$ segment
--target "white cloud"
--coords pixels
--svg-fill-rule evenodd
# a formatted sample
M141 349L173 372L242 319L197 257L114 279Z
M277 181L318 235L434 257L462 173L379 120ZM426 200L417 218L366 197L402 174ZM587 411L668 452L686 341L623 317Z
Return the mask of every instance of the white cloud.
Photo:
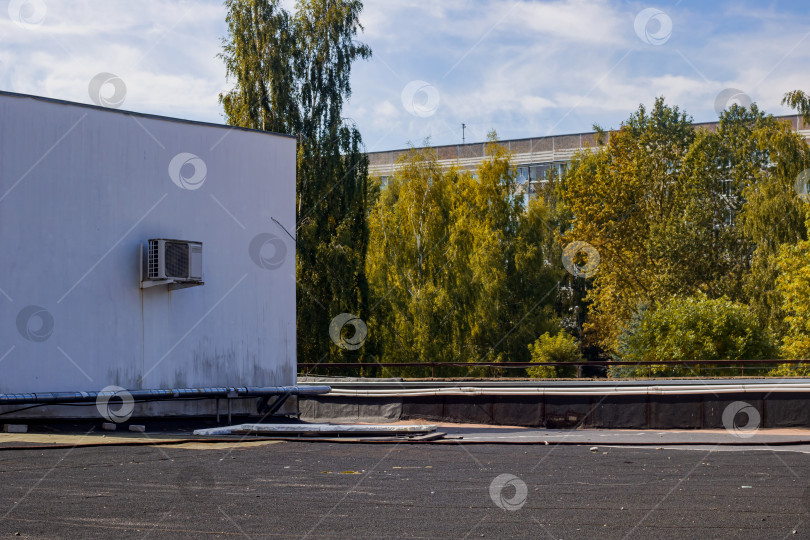
M374 105L372 112L375 119L375 126L379 129L388 126L398 118L400 114L400 109L398 108L388 100L385 100Z
M807 71L810 15L797 8L748 6L732 0L689 8L684 4L663 7L674 24L671 38L660 47L644 43L634 34L633 18L646 4L616 0L464 1L366 0L361 20L367 30L359 37L373 48L374 57L353 67L353 94L344 114L356 120L370 149L401 147L431 135L435 143L460 142L462 121L467 125L467 140L481 140L492 127L503 137L521 137L589 130L593 123L615 127L643 102L648 104L660 94L701 121L714 119L714 99L723 88L739 88L770 113L788 112L779 103L784 92L794 88L810 89L810 75ZM47 2L48 10L41 27L22 29L7 17L8 2L0 2L0 89L89 103L88 82L99 71L119 75L128 86L124 109L217 122L223 121L217 95L229 86L218 54L225 31L225 10L220 0L175 0ZM425 80L439 90L440 104L434 115L424 118L411 115L401 104L401 91L412 80ZM282 0L289 9L295 0Z
M88 83L98 72L111 72L126 82L127 94L122 109L221 122L216 96L224 85L224 68L216 56L220 49L220 38L224 33L224 7L213 3L199 5L194 2L176 0L163 2L95 2L47 3L47 14L41 25L33 28L21 28L3 16L7 10L0 11L0 32L6 38L0 45L0 89L89 103Z
M509 25L528 37L562 39L573 42L596 44L617 44L626 43L630 36L626 23L626 17L622 17L620 13L606 1L570 0L547 3L527 2L519 2L506 20Z
M557 133L588 131L593 123L615 127L642 103L650 104L659 95L693 115L698 122L715 119L714 99L726 87L740 88L769 112L780 114L787 112L778 102L788 88L810 88L810 74L806 75L807 47L795 46L806 35L809 18L805 13L770 10L764 13L720 6L696 10L673 6L665 9L673 22L673 36L661 47L643 43L633 29L634 16L646 5L600 1L571 0L551 2L491 2L462 6L450 2L441 18L417 15L380 20L385 29L368 40L374 51L382 51L382 60L360 68L355 79L356 101L388 100L412 78L432 82L441 92L442 104L434 117L418 121L401 111L402 129L384 137L383 146L396 147L430 134L437 143L460 142L460 122L465 122L479 138L490 128L496 128L503 138L542 135L550 129ZM364 133L380 135L361 115L357 118ZM432 34L429 45L422 43L424 34Z

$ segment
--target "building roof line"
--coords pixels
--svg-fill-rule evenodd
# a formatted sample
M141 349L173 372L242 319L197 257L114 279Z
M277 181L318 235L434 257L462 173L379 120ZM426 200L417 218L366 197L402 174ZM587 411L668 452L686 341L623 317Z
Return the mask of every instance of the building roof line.
M242 127L195 120L191 120L154 114L117 109L95 105L28 94L0 90L0 96L5 96L17 98L23 98L61 105L75 106L108 112L143 118L152 119L184 124L212 127L251 132L293 139L298 138L293 135Z
M480 142L462 143L456 143L426 146L415 146L400 148L370 151L366 154L377 154L405 152L412 150L437 149L441 148L464 147L476 147L486 143L489 141L478 141ZM550 139L562 137L588 136L597 134L596 130L587 132L565 133L558 134L497 140L499 144L510 142L516 142L529 141L541 139ZM696 127L710 126L719 124L719 119L715 121L693 122L692 125ZM797 117L794 113L789 115L784 115L772 116L777 120L781 119L791 121ZM619 129L605 129L605 133L615 132Z

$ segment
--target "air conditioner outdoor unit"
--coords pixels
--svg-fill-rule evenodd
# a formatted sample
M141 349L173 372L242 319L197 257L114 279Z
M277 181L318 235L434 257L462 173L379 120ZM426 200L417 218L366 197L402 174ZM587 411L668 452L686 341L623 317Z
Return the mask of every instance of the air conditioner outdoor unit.
M202 282L202 242L167 239L150 239L148 243L147 256L147 279L151 281L164 280L171 280L175 282Z

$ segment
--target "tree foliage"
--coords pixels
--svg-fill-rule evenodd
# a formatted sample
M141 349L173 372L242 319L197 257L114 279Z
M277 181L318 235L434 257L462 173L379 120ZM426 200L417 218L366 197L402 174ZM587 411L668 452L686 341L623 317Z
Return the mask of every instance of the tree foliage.
M643 105L617 132L611 132L606 145L595 151L587 150L575 157L561 183L561 198L569 208L572 216L571 228L563 236L563 242L586 241L599 250L600 264L588 297L593 305L585 329L592 331L599 343L606 349L615 348L615 341L625 321L629 320L637 305L655 295L662 284L661 276L668 270L666 262L656 257L656 231L665 226L673 210L683 158L695 135L687 117L676 108L667 107L660 98L649 113Z
M782 358L794 360L803 360L810 359L810 241L803 240L798 242L782 244L775 259L777 290L783 302L785 330L781 346ZM783 364L770 374L781 376L810 375L810 364ZM810 226L810 207L806 206L807 218Z
M743 304L731 301L724 297L714 299L702 295L687 297L676 297L660 302L649 308L642 307L619 339L618 355L625 362L653 362L664 361L766 359L775 358L778 350L769 332L761 326L753 313ZM611 369L611 376L680 375L692 375L703 373L714 375L727 375L739 372L733 368L717 369L710 366L695 367L685 364L673 366L662 365L656 366L620 367Z
M576 339L561 329L555 336L547 332L542 335L533 343L528 346L532 362L542 364L546 363L579 362L583 360L579 345ZM528 376L536 378L567 377L574 377L577 373L577 366L539 366L527 369Z
M563 241L587 241L597 248L602 260L587 299L592 303L587 327L607 352L618 352L618 339L641 305L653 306L672 296L686 297L699 294L751 304L761 325L778 330L782 319L780 299L775 289L774 255L781 244L807 237L799 201L791 185L807 156L807 145L787 124L764 114L754 105L747 109L735 105L722 113L718 127L711 131L696 128L685 114L658 99L650 112L642 105L598 151L584 151L575 158L561 184L561 196L572 213L571 229L564 234Z
M350 77L353 61L370 57L371 49L356 40L362 3L356 0L299 0L295 14L288 13L278 0L226 0L228 37L223 40L222 57L234 88L219 96L228 122L235 125L296 135L299 139L297 161L297 301L298 357L307 361L347 360L361 357L367 350L348 351L335 346L329 339L328 328L332 318L344 311L366 319L369 304L368 287L364 266L368 237L366 218L368 189L367 164L360 134L355 125L342 117L343 103L351 96Z
M531 199L527 208L522 197L516 196L516 184L508 153L492 136L487 148L488 158L474 174L454 169L442 170L433 151L414 149L399 160L395 174L383 188L369 214L370 238L367 271L377 306L371 317L378 336L382 356L390 362L445 361L516 361L528 358L527 346L542 332L559 327L553 308L562 271L550 246L554 236L550 226L550 210L541 198Z
M794 109L801 114L806 123L810 123L810 95L801 90L793 90L786 93L783 98L781 103Z
M297 136L297 221L289 233L297 238L298 358L319 362L379 358L381 362L515 361L581 358L577 334L589 351L596 347L625 361L758 358L778 354L773 344L781 340L781 354L792 359L810 355L810 269L807 206L796 193L797 176L810 166L810 149L789 125L757 109L734 106L722 113L716 129L701 129L687 114L658 98L649 110L642 105L615 132L596 127L600 148L580 151L560 178L552 174L537 196L525 201L508 153L491 133L485 161L473 172L441 168L433 151L413 149L401 158L388 184L369 183L362 139L355 125L343 117L343 105L350 96L352 63L370 57L371 49L358 41L360 0L299 0L294 13L286 11L279 0L226 0L228 33L221 55L233 88L219 96L227 119L233 125ZM329 341L329 323L339 313L350 313L368 322L371 337L363 348L350 352ZM562 248L574 241L594 245L601 259L595 275L583 278L562 271ZM810 95L795 89L782 99L810 123ZM571 370L538 366L529 370L533 376L569 375ZM638 374L631 367L611 370L613 374ZM658 374L692 373L669 369ZM783 365L778 373L797 372Z
M779 273L777 280L777 287L784 301L785 319L788 329L784 338L782 350L784 357L790 359L810 359L810 249L810 241L805 240L794 244L786 244L781 247L776 263Z
M220 102L223 106L229 124L249 128L290 134L298 132L300 121L297 81L294 71L294 57L297 53L295 31L291 17L277 2L264 0L225 0L229 38L223 40L223 51L219 56L225 62L227 76L236 83L230 91L220 95Z

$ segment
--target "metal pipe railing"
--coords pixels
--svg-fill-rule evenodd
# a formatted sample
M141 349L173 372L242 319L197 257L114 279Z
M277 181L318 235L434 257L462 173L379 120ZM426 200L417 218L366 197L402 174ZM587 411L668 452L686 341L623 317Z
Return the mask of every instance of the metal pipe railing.
M810 360L806 359L790 360L776 359L700 360L678 360L655 361L629 362L612 360L606 361L550 362L537 363L533 362L459 362L455 361L447 362L362 362L358 363L346 362L321 362L315 363L299 362L298 366L305 376L313 369L322 369L328 371L335 369L359 368L362 375L366 369L389 368L419 368L431 370L431 376L435 376L435 369L451 367L460 368L496 368L506 370L524 369L534 367L575 367L579 369L583 367L639 367L646 366L651 377L653 366L696 366L699 371L702 365L717 368L739 367L741 376L745 376L745 367L760 368L782 364L810 364Z
M123 392L127 393L127 398L136 401L156 401L178 399L208 398L212 399L225 398L240 398L303 395L319 395L327 393L332 389L328 386L283 386L279 387L220 387L165 389L126 390L112 391L66 392L46 392L7 394L0 394L0 405L49 404L63 404L89 402L95 402L99 397L104 398L120 397Z
M541 363L533 362L453 362L366 362L362 363L342 362L298 363L298 368L335 367L365 367L369 368L378 367L496 367L510 369L520 369L529 367L552 366L620 366L630 367L636 366L677 365L694 365L709 364L721 366L726 366L746 364L793 364L810 363L810 359L794 360L772 359L753 359L751 360L714 360L654 361L633 362L619 361L592 361L570 362L545 362Z

